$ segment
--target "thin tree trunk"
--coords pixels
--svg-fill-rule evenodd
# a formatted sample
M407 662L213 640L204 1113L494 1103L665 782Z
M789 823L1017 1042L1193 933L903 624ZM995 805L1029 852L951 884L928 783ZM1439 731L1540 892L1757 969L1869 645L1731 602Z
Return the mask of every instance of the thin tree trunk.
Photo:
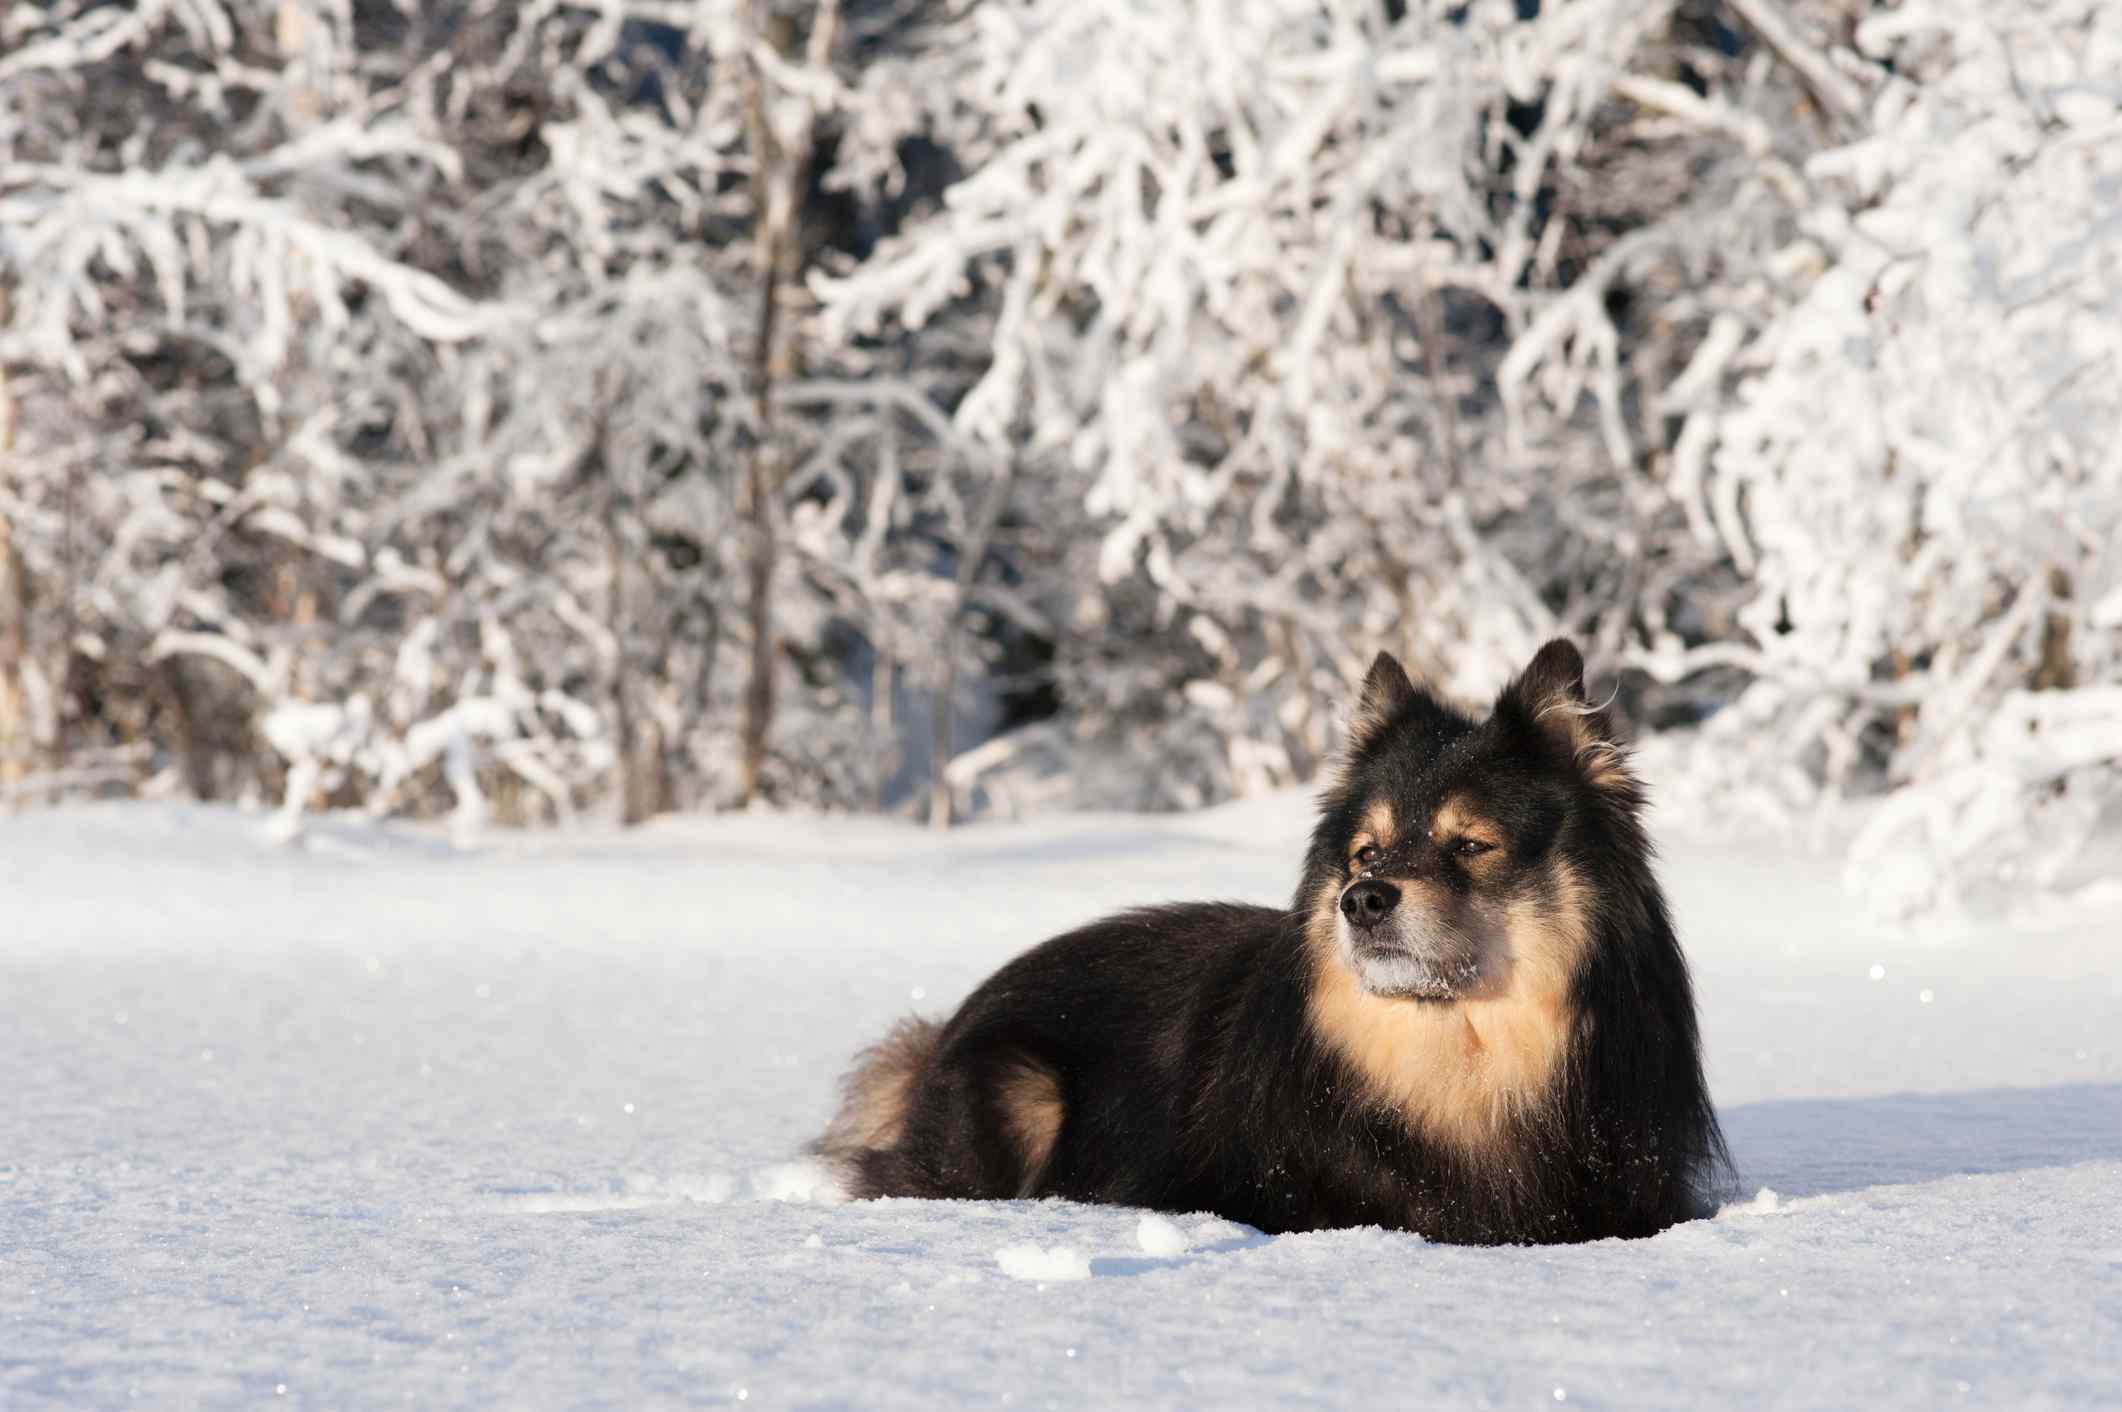
M628 627L624 593L625 552L618 525L617 494L607 479L603 489L609 579L606 626L614 644L609 687L621 801L621 824L628 827L644 822L656 811L641 778L641 734L636 727L628 678ZM609 465L601 468L608 478Z
M953 752L952 712L962 611L983 562L1007 498L1014 470L1014 463L1005 463L997 470L995 480L964 542L960 545L954 596L944 621L939 648L942 658L941 680L935 698L929 822L933 829L948 829L954 821L954 799L947 775Z
M596 385L597 416L579 473L594 477L607 555L606 629L612 644L608 686L623 827L639 825L668 808L663 752L663 733L654 718L637 715L635 686L630 676L633 626L627 594L628 549L624 521L635 509L622 487L611 451L610 418L625 402L632 388L616 375L599 374Z
M743 508L750 548L747 582L750 653L741 742L740 803L751 803L759 791L776 702L775 669L777 660L772 595L778 557L778 496L785 473L786 457L777 417L777 389L789 378L792 358L786 334L785 288L801 274L795 217L801 178L812 148L817 114L814 100L806 109L800 127L785 143L773 126L768 93L769 77L755 57L750 66L746 113L753 155L761 286L759 318L751 362L756 432L746 468ZM839 20L839 0L820 0L808 39L805 63L814 71L829 65ZM797 44L793 26L775 21L770 0L755 0L752 31L754 41L791 57Z
M2051 601L2042 630L2039 660L2031 683L2033 690L2068 690L2078 684L2078 675L2071 642L2071 618L2069 606L2073 596L2073 584L2070 576L2060 565L2049 569L2048 582Z
M56 647L57 668L51 688L52 716L48 726L51 735L44 768L57 772L66 769L69 759L68 725L75 674L77 596L79 577L76 549L76 528L81 470L78 461L69 465L63 480L59 588L60 630Z
M746 513L750 542L748 569L746 620L750 641L747 682L743 698L744 712L739 803L749 804L759 792L775 704L774 662L776 657L771 594L777 555L771 491L777 480L767 464L771 454L764 445L754 447L747 480Z
M29 596L26 570L14 546L10 521L0 512L0 800L15 798L15 789L29 772L32 743L23 690L23 673L28 654ZM11 456L14 442L14 403L5 366L0 364L0 465ZM0 285L0 326L6 326L10 313L9 291Z
M14 548L11 527L5 515L0 513L0 800L15 798L15 789L29 772L32 741L22 683L28 648L28 584L21 558ZM0 384L0 456L6 455L5 388Z
M879 813L885 809L887 791L898 762L895 713L895 665L889 654L880 650L873 663L871 674L870 731L875 757L875 772L872 805Z
M955 690L956 605L951 611L952 625L946 629L942 647L944 656L941 679L934 697L929 821L932 829L948 830L954 822L954 800L947 773L953 749L952 702Z
M757 333L752 358L756 432L747 463L743 500L749 539L746 620L751 642L744 703L740 803L750 804L759 790L775 704L775 651L772 592L778 556L776 501L782 477L774 389L785 373L786 356L779 339L782 269L786 259L786 234L779 195L768 194L760 230L761 294ZM754 132L768 187L779 188L779 161L763 109L762 76L754 82Z
M751 365L756 433L747 458L742 500L748 540L746 620L750 644L741 745L740 804L748 804L758 795L775 704L772 586L778 553L773 500L780 484L774 390L783 362L778 339L782 273L786 241L782 190L784 157L768 112L767 77L755 57L750 66L747 114L753 160L760 286L760 301ZM754 0L753 39L762 45L772 42L772 13L767 0Z

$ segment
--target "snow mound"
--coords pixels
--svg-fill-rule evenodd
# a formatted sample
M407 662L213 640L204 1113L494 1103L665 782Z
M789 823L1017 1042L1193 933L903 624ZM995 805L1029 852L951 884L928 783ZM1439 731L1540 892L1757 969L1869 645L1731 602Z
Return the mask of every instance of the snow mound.
M1155 1257L1177 1257L1191 1248L1192 1241L1175 1223L1160 1215L1150 1213L1142 1216L1137 1224L1136 1237L1138 1245L1144 1254Z
M995 1252L995 1259L1004 1274L1021 1281L1058 1282L1090 1279L1092 1272L1089 1260L1079 1252L1067 1246L1042 1247L1031 1243L1003 1247Z
M815 1161L800 1161L770 1166L754 1174L751 1180L751 1192L755 1199L782 1202L836 1204L847 1199L827 1168Z
M1789 1208L1783 1204L1776 1191L1762 1186L1751 1200L1742 1203L1736 1202L1725 1205L1717 1214L1720 1219L1736 1217L1750 1217L1786 1214Z

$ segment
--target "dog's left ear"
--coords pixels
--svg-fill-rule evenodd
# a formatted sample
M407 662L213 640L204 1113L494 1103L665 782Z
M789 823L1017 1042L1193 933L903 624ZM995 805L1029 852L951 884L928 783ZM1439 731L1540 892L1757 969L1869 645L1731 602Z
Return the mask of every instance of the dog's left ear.
M1545 740L1571 760L1593 787L1612 790L1636 788L1606 712L1588 702L1585 690L1583 658L1574 644L1565 638L1555 638L1540 648L1522 674L1503 691L1497 709L1514 711Z
M1346 746L1351 754L1360 752L1374 743L1379 735L1417 696L1417 689L1397 659L1382 650L1376 656L1364 680L1349 721Z

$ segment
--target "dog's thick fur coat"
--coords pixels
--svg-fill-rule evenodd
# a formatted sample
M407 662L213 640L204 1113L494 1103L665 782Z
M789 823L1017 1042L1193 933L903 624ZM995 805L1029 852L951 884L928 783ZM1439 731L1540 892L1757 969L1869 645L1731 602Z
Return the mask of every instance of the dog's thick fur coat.
M1602 714L1585 702L1579 654L1560 640L1543 649L1479 723L1437 702L1383 654L1365 682L1339 777L1328 787L1292 908L1183 904L1124 913L1046 942L999 970L943 1025L912 1020L867 1054L849 1079L843 1110L817 1146L856 1197L1060 1197L1219 1214L1272 1232L1376 1223L1458 1243L1541 1242L1647 1235L1702 1212L1725 1167L1722 1139L1703 1083L1691 986L1638 819L1642 796Z

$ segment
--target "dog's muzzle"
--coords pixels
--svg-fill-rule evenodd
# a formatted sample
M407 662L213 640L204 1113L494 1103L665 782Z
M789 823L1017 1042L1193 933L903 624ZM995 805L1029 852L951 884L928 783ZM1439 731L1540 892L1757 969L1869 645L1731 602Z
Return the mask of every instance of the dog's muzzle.
M1448 1001L1479 982L1481 963L1465 932L1428 913L1419 896L1410 898L1403 886L1366 876L1345 887L1338 900L1340 942L1344 960L1364 988L1377 996Z

